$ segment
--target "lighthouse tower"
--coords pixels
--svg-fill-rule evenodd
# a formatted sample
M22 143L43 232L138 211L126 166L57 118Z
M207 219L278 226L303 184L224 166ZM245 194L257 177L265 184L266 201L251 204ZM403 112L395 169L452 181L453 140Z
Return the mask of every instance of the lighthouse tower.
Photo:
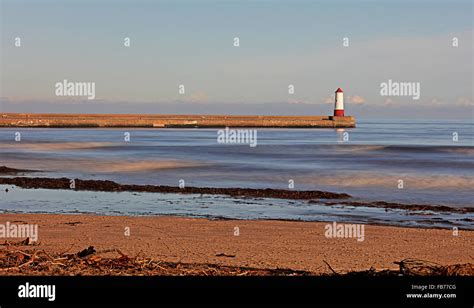
M335 103L334 116L343 117L344 115L344 105L343 90L340 88L338 88L335 93Z

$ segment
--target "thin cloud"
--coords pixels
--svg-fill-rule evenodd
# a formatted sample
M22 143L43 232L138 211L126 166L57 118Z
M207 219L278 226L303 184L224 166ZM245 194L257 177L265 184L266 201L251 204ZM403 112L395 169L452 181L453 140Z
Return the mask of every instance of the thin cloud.
M323 99L323 103L327 104L334 103L334 98L332 97L327 97Z
M365 103L366 101L367 100L363 97L359 95L355 95L353 96L348 96L348 101L353 104L357 105L361 105Z
M470 98L462 96L463 97L459 97L456 102L457 102L457 104L461 106L472 107L474 104L473 100Z
M397 105L397 104L394 100L390 98L386 98L383 104L384 106L389 107Z

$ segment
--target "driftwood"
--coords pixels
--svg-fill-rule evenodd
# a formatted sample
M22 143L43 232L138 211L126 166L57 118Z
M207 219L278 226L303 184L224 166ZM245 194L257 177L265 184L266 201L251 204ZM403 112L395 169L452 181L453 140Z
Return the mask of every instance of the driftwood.
M130 257L115 248L96 251L93 246L89 247L73 254L67 254L52 256L43 250L23 251L0 250L0 275L116 275L133 275L137 276L150 275L173 276L293 276L304 276L311 275L310 272L285 269L261 269L245 267L225 266L214 264L168 262L141 257L139 253L136 257ZM117 253L119 257L101 257L106 253Z
M58 254L51 254L43 250L37 250L31 249L23 251L16 248L17 246L8 247L0 250L0 275L132 275L136 276L149 275L172 276L312 276L317 274L312 272L287 269L264 269L214 264L167 262L145 257L140 253L134 257L130 257L115 248L96 251L92 245L76 253L68 254L64 253ZM382 270L378 271L373 267L365 271L343 273L337 272L326 260L322 260L331 271L331 276L458 276L474 276L474 264L469 263L444 266L433 262L414 259L405 259L395 263L399 266L399 270ZM101 255L106 254L119 254L115 257L106 257ZM221 257L236 257L232 255L220 254L215 255Z
M41 244L39 243L30 241L30 238L28 237L25 239L20 241L14 242L5 240L3 244L2 242L0 245L3 246L33 246Z
M474 264L469 263L465 264L458 264L445 266L432 262L423 260L413 259L406 259L394 263L399 265L400 269L399 270L401 274L411 276L454 276L465 275L474 276Z

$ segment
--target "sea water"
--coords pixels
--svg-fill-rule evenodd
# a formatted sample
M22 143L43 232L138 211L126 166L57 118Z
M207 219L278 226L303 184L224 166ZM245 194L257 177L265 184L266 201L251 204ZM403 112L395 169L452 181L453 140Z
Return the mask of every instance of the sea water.
M185 185L200 187L236 187L311 190L321 190L352 194L355 199L363 201L380 201L466 207L474 206L472 189L474 182L474 124L469 120L361 120L354 129L258 129L258 140L256 148L243 144L223 144L218 142L218 129L66 129L44 128L0 128L0 164L15 168L41 170L23 176L66 177L88 179L107 179L123 184ZM130 213L143 202L139 197L127 204ZM303 207L301 213L291 218L306 219ZM11 200L6 208L13 210L15 201ZM61 202L54 201L59 212L62 207ZM15 141L15 133L20 133L21 141ZM96 200L95 204L100 207L101 200ZM47 197L43 202L48 203Z

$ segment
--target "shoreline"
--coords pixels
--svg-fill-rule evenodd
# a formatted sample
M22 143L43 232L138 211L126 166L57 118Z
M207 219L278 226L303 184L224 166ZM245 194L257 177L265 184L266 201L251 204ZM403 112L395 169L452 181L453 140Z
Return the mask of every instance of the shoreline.
M111 250L117 250L130 257L141 255L162 262L170 262L192 264L210 264L215 267L233 267L266 270L284 269L308 272L312 275L322 275L333 274L333 270L340 274L365 271L373 268L377 271L389 270L393 271L399 268L396 262L409 258L424 260L442 265L465 264L473 261L468 251L474 244L474 231L459 230L459 236L453 236L453 230L425 229L371 225L365 225L365 240L359 241L355 238L329 238L324 235L327 223L265 220L215 220L169 216L138 217L126 216L108 216L57 214L0 214L0 223L38 224L38 241L32 246L4 246L0 249L28 249L43 250L49 254L80 251L92 245L98 251L110 251L102 257L117 257ZM23 239L12 239L0 238L0 243L7 240L16 242ZM26 274L45 274L43 273L26 272ZM46 274L55 274L54 270ZM9 274L0 271L0 275ZM15 271L15 275L23 273Z

